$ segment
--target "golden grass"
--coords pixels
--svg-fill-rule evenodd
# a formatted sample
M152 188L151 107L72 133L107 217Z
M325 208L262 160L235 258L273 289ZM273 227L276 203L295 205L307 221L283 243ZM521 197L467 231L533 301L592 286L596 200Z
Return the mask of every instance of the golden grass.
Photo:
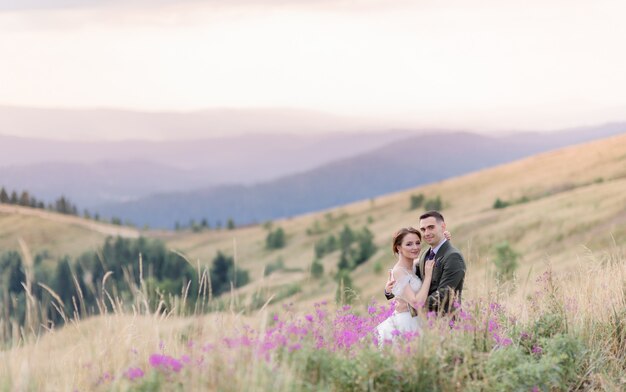
M52 260L67 255L74 257L78 256L87 250L94 249L102 245L106 236L114 236L118 235L129 238L136 238L140 235L138 230L128 227L124 227L83 219L79 217L55 213L43 210L4 204L0 204L0 249L19 251L18 239L22 238L29 246L34 254L47 251Z
M180 233L165 239L168 245L207 265L219 249L232 255L236 247L237 261L241 267L250 270L253 280L259 285L303 280L302 274L274 274L267 279L261 279L264 267L281 257L288 267L308 269L314 257L312 244L329 233L337 233L347 223L354 229L367 225L374 235L380 251L354 273L355 284L364 297L377 296L385 278L372 275L373 264L378 261L386 265L394 262L387 246L392 233L400 227L417 224L418 211L408 211L410 195L420 193L430 196L441 195L446 206L443 212L454 237L453 241L465 254L468 264L468 289L481 283L484 270L489 267L494 244L505 240L523 256L520 275L526 275L531 267L535 272L549 259L556 270L566 269L576 261L582 249L602 250L615 241L623 241L626 236L626 161L626 134L612 138L543 154L497 167L402 192L333 209L273 222L274 227L283 227L289 239L285 249L270 252L264 248L267 230L257 226L228 231L196 233ZM304 281L306 296L329 299L335 292L324 287L315 296L316 283ZM495 211L492 206L496 199L513 200L523 196L537 199ZM328 274L332 274L339 256L336 252L322 259ZM331 226L322 235L307 235L305 231L317 221L323 227ZM328 213L335 218L329 224Z
M218 344L225 338L239 336L247 326L261 330L267 327L270 312L264 310L245 315L228 312L208 315L176 316L153 312L134 313L122 310L113 313L71 322L63 328L38 336L31 336L19 346L0 352L0 385L15 390L45 390L49 391L84 390L125 390L135 385L123 376L130 367L138 367L146 371L146 380L151 368L147 360L152 353L160 353L179 358L193 351L201 354L221 367L209 367L203 371L191 365L181 379L183 390L260 390L275 389L284 390L296 378L296 369L302 364L272 363L276 370L275 379L260 371L259 359L251 356L245 349L228 351L224 348L202 352L207 343ZM515 282L513 290L510 285L498 287L492 279L483 290L474 290L466 297L466 301L498 302L520 322L532 324L538 310L531 307L548 308L553 299L562 309L568 322L570 332L605 356L604 360L615 354L614 340L609 342L598 325L611 323L615 310L622 311L626 308L626 246L616 246L611 250L599 254L585 253L581 255L587 262L577 264L568 271L555 272L548 268L539 271L543 277L540 281L532 279ZM606 384L606 390L616 387L615 380L604 379L599 369L592 369L597 372L598 385ZM164 389L175 388L176 382L165 379L160 384ZM433 348L423 348L427 352L438 355Z
M626 134L611 138L542 154L508 164L404 191L327 210L272 222L274 227L282 227L287 235L287 247L272 251L265 249L266 229L261 225L228 230L214 230L197 233L186 232L142 231L142 235L164 239L169 247L185 254L194 265L209 266L218 249L236 257L236 264L250 272L252 283L240 291L247 293L281 287L287 284L300 284L303 290L287 300L308 306L315 301L334 298L335 284L332 279L339 256L337 251L321 259L327 276L320 281L311 280L307 273L314 258L313 244L330 233L337 234L346 223L356 230L366 225L374 235L379 251L366 263L353 272L353 282L363 303L374 297L379 298L385 277L373 274L374 264L392 265L393 258L388 248L392 233L400 227L417 224L420 210L408 211L411 194L424 193L428 198L440 194L445 204L443 211L453 236L453 243L464 253L468 266L466 290L470 291L483 286L491 263L494 245L505 240L522 255L519 276L536 275L548 259L556 271L566 270L579 261L587 249L598 252L626 239L626 154ZM127 236L137 236L139 231L36 210L0 206L0 247L17 250L17 237L21 235L35 253L47 249L53 259L66 254L74 256L101 245L105 235L115 233ZM299 269L305 272L276 272L267 278L262 277L265 267L280 258L290 269ZM514 200L524 196L531 198L529 202L498 210L492 208L495 199ZM325 232L308 236L307 231L316 221Z

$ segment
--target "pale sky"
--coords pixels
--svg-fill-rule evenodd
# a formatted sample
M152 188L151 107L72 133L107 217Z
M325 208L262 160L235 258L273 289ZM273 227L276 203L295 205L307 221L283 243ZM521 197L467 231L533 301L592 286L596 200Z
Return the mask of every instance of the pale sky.
M311 110L393 126L483 129L553 129L626 120L626 30L624 1L535 0L517 1L496 0L420 1L390 0L339 1L323 0L226 0L222 1L126 0L0 0L0 105L53 108L115 108L146 111L186 111L221 108L287 108Z

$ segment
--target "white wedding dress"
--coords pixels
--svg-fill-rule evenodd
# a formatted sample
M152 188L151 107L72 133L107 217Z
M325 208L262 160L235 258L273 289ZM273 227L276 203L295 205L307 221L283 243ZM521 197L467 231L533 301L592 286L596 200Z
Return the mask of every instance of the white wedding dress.
M408 310L403 312L396 312L379 324L376 328L378 335L378 339L379 345L383 345L385 341L393 341L397 335L407 332L416 332L421 330L420 324L418 316L413 317ZM392 290L392 292L396 298L406 301L402 295L408 284L414 293L417 293L422 285L421 279L414 274L401 267L395 267L393 273L397 269L404 275L398 279Z

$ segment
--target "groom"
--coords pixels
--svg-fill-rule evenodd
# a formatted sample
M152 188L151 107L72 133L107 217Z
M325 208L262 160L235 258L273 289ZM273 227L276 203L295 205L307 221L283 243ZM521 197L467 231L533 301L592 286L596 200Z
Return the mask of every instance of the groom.
M454 302L460 303L466 268L464 259L460 251L453 247L443 234L446 229L446 225L443 216L437 211L430 211L420 216L419 227L423 240L430 245L429 249L421 255L416 273L423 281L425 260L435 259L435 265L426 302L428 310L443 314L453 311ZM385 296L389 299L394 298L390 291L395 281L391 280L385 289Z

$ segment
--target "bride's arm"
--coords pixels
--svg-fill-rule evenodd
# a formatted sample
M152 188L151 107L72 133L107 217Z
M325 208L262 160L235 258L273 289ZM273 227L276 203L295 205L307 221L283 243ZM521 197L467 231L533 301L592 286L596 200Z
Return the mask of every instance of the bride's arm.
M426 302L431 281L434 264L434 260L430 260L425 262L425 276L421 286L417 293L413 292L409 284L405 287L402 293L402 297L410 303L415 309L419 309L423 308Z
M407 300L404 296L404 293L407 287L409 287L407 278L408 274L405 272L394 267L390 272L390 278L394 283L393 287L389 292L391 296L386 298L390 299L394 297L403 301L396 302L396 310L400 312L408 310L407 306L408 306Z

